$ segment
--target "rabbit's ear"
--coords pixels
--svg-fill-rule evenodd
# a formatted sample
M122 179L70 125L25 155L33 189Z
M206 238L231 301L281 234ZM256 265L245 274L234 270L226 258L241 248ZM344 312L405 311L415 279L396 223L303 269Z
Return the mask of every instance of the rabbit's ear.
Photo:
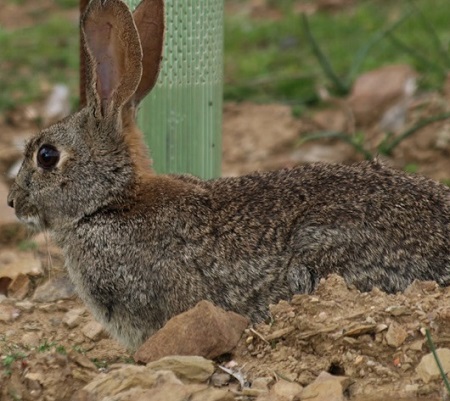
M140 37L143 55L143 72L141 81L133 99L135 107L140 102L156 83L160 68L162 57L165 25L164 22L164 0L143 0L133 13L134 20Z
M133 18L126 4L119 0L91 0L82 20L82 31L87 61L86 65L87 85L86 91L88 103L100 111L102 116L106 117L119 112L135 93L141 79L142 71L142 52L139 38Z

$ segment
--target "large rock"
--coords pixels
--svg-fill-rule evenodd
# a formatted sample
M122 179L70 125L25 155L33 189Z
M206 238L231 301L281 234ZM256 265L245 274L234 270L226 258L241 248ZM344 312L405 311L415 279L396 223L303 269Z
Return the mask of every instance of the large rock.
M301 394L301 399L307 399L310 401L344 401L345 398L343 393L350 383L350 380L346 377L332 375L326 372L321 372L314 382L304 388Z
M417 367L416 366L416 371L420 378L426 383L440 378L440 373L435 359L432 353L423 356L421 361ZM450 371L450 349L446 348L438 348L436 352L441 364L444 371L447 375Z
M136 361L147 363L169 355L196 355L211 359L231 351L237 344L248 324L248 320L244 317L233 312L227 312L207 301L201 301L192 309L169 320L166 325L147 340L134 355Z
M389 65L366 73L357 78L355 82L350 96L348 102L357 124L366 126L379 123L382 129L389 131L396 131L402 128L405 122L407 109L412 98L415 92L416 86L417 73L408 65Z
M225 390L208 388L206 384L192 383L185 384L177 377L173 371L167 370L163 370L155 371L151 366L138 366L128 365L117 369L113 370L106 374L100 374L73 397L71 401L105 401L109 400L122 401L182 401L188 399L192 401L231 401L235 398Z

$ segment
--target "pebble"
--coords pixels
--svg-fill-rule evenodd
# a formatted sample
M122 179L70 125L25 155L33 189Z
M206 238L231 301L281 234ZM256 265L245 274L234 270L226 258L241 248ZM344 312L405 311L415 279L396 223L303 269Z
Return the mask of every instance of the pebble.
M389 345L396 348L402 345L406 339L408 335L406 331L400 324L393 322L392 322L389 327L386 333L386 337L385 337L388 344Z
M221 387L225 386L229 383L231 379L231 375L227 373L223 372L215 372L211 377L211 382L213 386L217 387Z
M405 306L401 305L392 305L385 309L385 311L389 313L393 316L410 315L411 313L410 309Z
M242 395L250 397L257 397L263 395L267 393L267 390L264 390L252 388L244 388L242 391Z
M86 312L86 308L79 308L77 309L69 310L65 315L63 318L63 323L69 328L74 328L78 326L79 326L83 319L82 315Z
M60 325L62 321L59 317L51 317L49 320L50 324L54 327L56 327L60 326Z
M56 312L58 309L56 305L57 304L51 303L47 303L38 306L38 309L45 312Z
M269 385L273 382L273 378L269 377L260 377L255 379L254 379L252 383L252 388L255 389L264 390L262 391L268 392L269 390Z
M178 378L191 382L205 382L214 374L214 364L212 361L199 356L167 356L156 361L148 363L146 366L149 368L157 371L162 370L169 370L175 373Z
M292 401L298 399L300 399L300 395L303 389L303 387L299 384L294 382L290 382L285 380L280 380L273 385L269 393L275 397L280 397L288 401Z
M81 330L84 336L94 341L98 341L106 335L105 331L102 325L99 323L95 321L90 321Z
M30 278L25 274L21 273L9 284L8 291L8 297L14 298L18 300L23 300L27 295L29 291L30 287Z
M345 400L343 392L351 383L347 377L339 376L334 376L326 372L321 372L314 382L305 387L301 394L301 399L307 399L310 401L343 401Z
M15 303L16 307L22 311L28 312L32 312L34 310L35 306L36 305L32 302L27 300L19 302L17 302Z

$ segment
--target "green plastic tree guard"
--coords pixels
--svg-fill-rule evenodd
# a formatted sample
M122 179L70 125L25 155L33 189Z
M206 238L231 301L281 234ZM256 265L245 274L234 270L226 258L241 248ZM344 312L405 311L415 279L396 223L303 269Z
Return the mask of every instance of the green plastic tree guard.
M222 92L223 76L223 0L165 0L166 30L162 68L156 86L143 102L138 115L138 121L150 149L155 170L160 173L189 173L205 179L218 177L221 171ZM141 0L126 0L132 10Z

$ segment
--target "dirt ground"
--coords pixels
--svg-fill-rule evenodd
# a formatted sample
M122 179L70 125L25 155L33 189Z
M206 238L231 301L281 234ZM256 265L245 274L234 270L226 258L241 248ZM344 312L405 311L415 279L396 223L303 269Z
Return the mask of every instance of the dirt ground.
M388 295L376 289L367 294L345 286L341 278L333 276L321 283L315 294L295 296L292 301L271 306L272 321L248 329L235 350L229 357L235 361L245 379L250 383L259 378L266 378L272 383L281 378L307 386L323 371L350 378L350 384L345 393L346 398L354 400L442 399L444 392L440 377L425 383L415 371L423 356L430 353L424 330L429 329L436 347L450 348L450 288L438 288L434 283L415 283L402 294ZM15 222L6 205L6 197L11 169L21 157L20 144L37 129L34 121L27 119L22 107L11 112L24 117L19 119L6 115L0 117L0 400L69 400L74 392L84 386L99 372L109 370L115 363L132 363L131 355L96 326L91 316L74 293L69 282L57 280L64 275L63 260L58 250L42 234L34 238ZM289 107L277 104L265 105L227 103L224 108L223 155L223 175L237 175L256 170L274 169L313 161L352 162L363 158L350 145L338 140L313 141L300 145L302 136L326 124L339 124L343 117L342 110L332 108L311 112L299 118L293 117ZM414 170L439 180L450 180L450 122L444 121L429 125L401 143L386 162L398 167L414 166ZM417 99L409 111L409 124L424 116L443 111L446 95L432 94ZM374 149L380 140L380 133L372 127L366 143ZM26 278L16 284L13 296L5 292L11 281L20 271ZM248 395L236 399L254 399Z

